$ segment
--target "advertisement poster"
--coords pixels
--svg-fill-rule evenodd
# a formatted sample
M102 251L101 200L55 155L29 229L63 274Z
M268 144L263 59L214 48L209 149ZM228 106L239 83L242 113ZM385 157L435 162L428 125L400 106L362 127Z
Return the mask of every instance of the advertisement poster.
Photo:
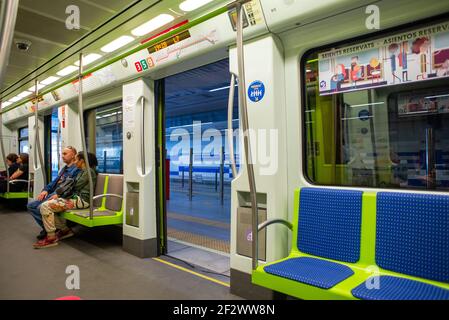
M426 80L449 76L449 22L424 28L347 47L330 50L319 54L319 77L320 95L326 95L399 84Z

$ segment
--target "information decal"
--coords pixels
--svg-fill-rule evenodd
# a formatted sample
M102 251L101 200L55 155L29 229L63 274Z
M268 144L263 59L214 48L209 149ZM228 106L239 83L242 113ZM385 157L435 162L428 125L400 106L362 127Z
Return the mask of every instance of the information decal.
M265 87L262 81L254 81L249 85L248 90L248 98L253 102L257 102L263 99L263 98L265 94Z
M124 128L131 129L135 128L135 106L137 102L137 98L133 95L128 95L130 96L125 96L123 100L123 124Z
M319 79L320 95L327 95L339 93L400 84L427 80L449 76L449 22L412 31L346 47L334 49L318 54L319 68Z

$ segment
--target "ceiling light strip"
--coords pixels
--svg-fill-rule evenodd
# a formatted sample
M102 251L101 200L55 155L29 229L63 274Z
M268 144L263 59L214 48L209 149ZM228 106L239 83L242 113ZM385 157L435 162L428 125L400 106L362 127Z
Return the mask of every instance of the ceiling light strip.
M159 42L167 39L183 31L184 31L224 13L228 12L229 7L226 5L207 14L183 25L177 29L171 31L163 35L159 38L156 38L138 46L132 49L106 61L83 72L82 75L84 76L99 70L133 54L145 49ZM62 82L56 85L41 92L40 96L47 94L72 82L78 78L78 74L77 76L73 76ZM20 106L22 104L16 104L6 108L2 109L0 112L2 114L14 109Z

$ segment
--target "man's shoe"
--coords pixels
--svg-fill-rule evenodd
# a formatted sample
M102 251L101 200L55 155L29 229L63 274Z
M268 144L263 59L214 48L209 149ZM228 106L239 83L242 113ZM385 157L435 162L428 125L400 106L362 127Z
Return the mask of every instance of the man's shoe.
M43 240L47 235L47 232L44 230L43 229L37 237L35 237L39 240Z
M56 236L58 240L61 240L66 239L75 235L72 229L68 228L64 230L61 230L57 231Z
M52 247L58 245L58 238L56 237L52 239L49 239L47 235L45 238L33 244L33 246L36 250L37 249Z

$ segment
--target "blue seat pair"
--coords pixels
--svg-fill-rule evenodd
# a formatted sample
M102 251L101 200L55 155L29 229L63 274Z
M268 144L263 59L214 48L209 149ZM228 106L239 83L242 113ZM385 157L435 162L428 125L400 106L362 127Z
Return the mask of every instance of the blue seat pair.
M437 195L385 192L370 195L376 200L369 202L364 200L363 192L338 189L304 188L300 190L297 232L294 238L293 251L297 250L300 254L291 254L288 259L263 267L263 272L325 290L338 287L337 293L348 289L347 295L359 299L382 300L423 300L449 299L449 196ZM380 269L375 279L366 272L367 276L363 277L363 270L373 266ZM303 295L304 290L297 294L301 298L308 298L307 294ZM271 288L276 289L276 284L272 284ZM364 255L363 262L360 254ZM367 265L370 260L372 265ZM374 283L378 285L368 285Z

